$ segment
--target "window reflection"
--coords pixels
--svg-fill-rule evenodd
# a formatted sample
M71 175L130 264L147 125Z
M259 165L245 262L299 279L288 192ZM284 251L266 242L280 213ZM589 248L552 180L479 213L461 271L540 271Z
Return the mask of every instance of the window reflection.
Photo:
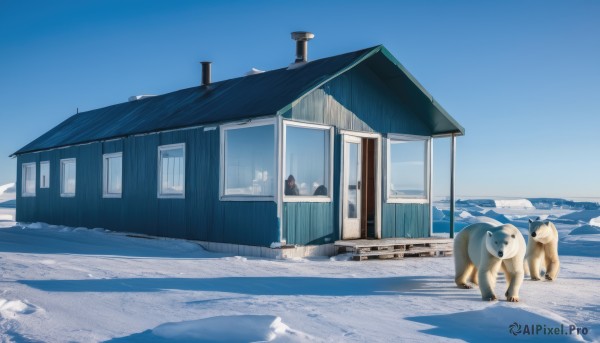
M389 149L388 180L388 194L393 197L413 199L423 199L427 198L427 164L426 160L427 154L427 140L413 140L411 141L390 141Z
M243 195L274 196L274 181L275 171L274 153L275 151L274 140L275 129L273 124L242 128L228 129L224 131L225 149L225 195Z
M300 127L289 125L286 128L286 141L285 172L286 178L284 195L289 196L329 196L329 181L330 133L329 129L319 129Z

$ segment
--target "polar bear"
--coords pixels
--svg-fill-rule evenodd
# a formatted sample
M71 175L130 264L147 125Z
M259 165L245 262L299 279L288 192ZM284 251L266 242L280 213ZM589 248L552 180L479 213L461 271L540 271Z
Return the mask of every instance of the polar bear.
M468 283L468 279L473 283L479 285L483 300L497 300L494 291L497 275L501 266L509 285L505 294L509 302L519 302L519 290L524 278L524 258L526 250L526 245L524 237L517 228L510 224L496 226L486 223L476 223L466 227L456 237L454 243L455 279L457 286L461 288L472 288Z
M541 279L540 273L541 269L545 270L545 278L551 281L557 278L560 264L558 254L558 233L554 224L549 221L540 221L538 217L535 221L529 220L529 238L527 244L527 248L525 260L525 273L531 275L531 279L536 281Z

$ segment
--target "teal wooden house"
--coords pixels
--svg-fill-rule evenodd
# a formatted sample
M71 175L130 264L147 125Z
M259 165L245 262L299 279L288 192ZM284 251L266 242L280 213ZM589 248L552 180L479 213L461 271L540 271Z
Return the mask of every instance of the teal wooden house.
M287 67L217 82L210 82L210 63L203 63L203 85L157 96L137 97L127 102L74 115L13 154L17 157L17 220L21 222L42 222L196 240L210 249L268 256L291 247L327 254L335 241L363 238L427 237L431 235L432 137L463 135L464 130L425 90L385 47L379 46L308 62L306 58L306 45L312 33L293 33L297 42L296 61Z

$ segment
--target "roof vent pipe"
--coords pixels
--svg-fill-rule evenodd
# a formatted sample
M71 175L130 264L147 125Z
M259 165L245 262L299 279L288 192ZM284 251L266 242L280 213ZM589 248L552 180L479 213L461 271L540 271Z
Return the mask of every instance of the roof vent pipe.
M307 62L307 42L314 38L314 34L309 32L297 31L291 33L292 39L296 41L296 56L295 63Z
M211 82L211 63L213 62L206 61L202 61L204 62L200 62L202 66L202 86L208 86Z

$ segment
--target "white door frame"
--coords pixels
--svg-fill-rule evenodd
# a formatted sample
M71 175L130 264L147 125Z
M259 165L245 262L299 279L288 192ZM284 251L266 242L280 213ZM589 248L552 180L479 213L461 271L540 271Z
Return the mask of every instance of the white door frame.
M339 224L338 231L340 240L342 239L343 221L343 195L344 191L343 187L345 174L344 165L344 157L345 151L344 136L352 136L362 138L376 139L376 149L374 158L375 160L375 206L375 238L380 239L382 238L381 227L382 203L382 151L382 139L381 135L377 133L357 132L356 131L340 130L341 139L340 150L340 188L339 199L340 203L339 210Z

